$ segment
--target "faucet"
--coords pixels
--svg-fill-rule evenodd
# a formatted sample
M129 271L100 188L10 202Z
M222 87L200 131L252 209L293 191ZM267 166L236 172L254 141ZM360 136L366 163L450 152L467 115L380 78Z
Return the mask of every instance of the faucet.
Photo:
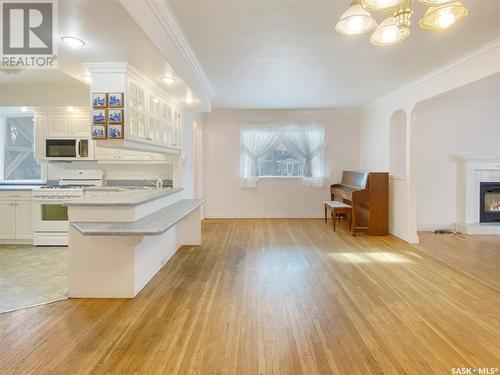
M158 190L163 188L163 181L161 178L157 178L156 181L157 182L152 182L156 179L153 177L149 179L145 179L144 182L151 186L155 186Z
M163 180L160 178L158 178L156 182L156 188L158 189L162 189L163 185Z

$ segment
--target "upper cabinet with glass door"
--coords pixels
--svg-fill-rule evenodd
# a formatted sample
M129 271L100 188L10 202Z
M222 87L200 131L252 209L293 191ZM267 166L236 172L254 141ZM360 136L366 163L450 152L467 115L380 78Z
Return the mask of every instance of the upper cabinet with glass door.
M128 79L126 97L128 97L125 118L125 139L140 142L157 146L165 146L174 149L180 149L180 112L170 100L157 92L144 86L140 82L130 77Z
M126 63L89 63L84 65L91 75L91 93L107 93L116 92L124 94L123 123L107 124L108 133L107 139L95 138L97 147L105 147L115 149L125 149L148 153L180 153L180 147L181 105L159 85ZM108 107L108 116L111 109ZM113 130L112 137L110 131Z

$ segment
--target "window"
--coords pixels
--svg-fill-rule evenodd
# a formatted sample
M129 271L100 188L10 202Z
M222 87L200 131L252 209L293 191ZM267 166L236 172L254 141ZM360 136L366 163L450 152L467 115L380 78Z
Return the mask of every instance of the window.
M32 116L27 116L19 117L8 117L0 118L0 183L39 182L42 180L42 167L36 160L34 156L34 125Z
M300 157L289 150L280 142L269 150L262 158L258 159L258 176L303 176L304 170L304 161Z
M307 186L323 186L325 177L325 131L323 127L312 125L308 126L280 127L260 127L245 126L241 130L240 177L243 187L255 187L259 177L302 177Z

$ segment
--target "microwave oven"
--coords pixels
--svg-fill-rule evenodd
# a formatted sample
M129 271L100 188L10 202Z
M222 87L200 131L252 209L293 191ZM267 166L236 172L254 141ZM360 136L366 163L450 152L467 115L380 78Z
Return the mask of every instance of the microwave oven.
M88 138L47 138L45 141L45 158L55 160L81 160L92 159L93 155L93 142Z

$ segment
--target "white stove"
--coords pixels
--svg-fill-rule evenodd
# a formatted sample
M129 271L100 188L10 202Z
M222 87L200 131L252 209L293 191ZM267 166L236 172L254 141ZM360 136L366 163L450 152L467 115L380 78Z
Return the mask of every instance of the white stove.
M59 181L59 185L44 186L33 190L33 244L36 246L68 246L68 210L64 203L83 198L84 194L83 187L102 186L103 171L99 170L70 170L65 172Z

